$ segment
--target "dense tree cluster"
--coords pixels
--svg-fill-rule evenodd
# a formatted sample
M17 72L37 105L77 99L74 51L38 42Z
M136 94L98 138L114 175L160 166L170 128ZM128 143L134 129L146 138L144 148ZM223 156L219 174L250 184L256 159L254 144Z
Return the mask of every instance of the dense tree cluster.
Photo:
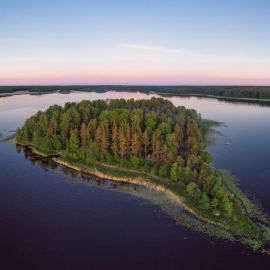
M71 160L93 166L98 162L117 165L123 167L135 169L170 181L179 187L183 187L192 200L203 210L209 210L231 215L233 210L233 204L226 193L217 174L211 165L211 159L208 153L204 151L205 145L201 117L196 111L174 106L171 102L160 98L153 98L149 100L126 100L122 99L105 101L101 100L93 101L83 101L79 103L66 103L64 107L54 105L44 112L39 112L27 120L22 128L17 130L16 135L17 142L31 144L40 151L47 153L60 152L62 157Z

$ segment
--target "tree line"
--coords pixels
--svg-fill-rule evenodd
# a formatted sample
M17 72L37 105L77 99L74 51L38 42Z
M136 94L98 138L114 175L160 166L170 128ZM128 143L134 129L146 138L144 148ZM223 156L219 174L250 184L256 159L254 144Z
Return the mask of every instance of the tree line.
M158 176L165 181L169 180L178 187L182 187L194 203L199 206L201 210L214 212L220 214L231 215L233 211L233 204L222 185L221 180L211 165L211 157L205 150L205 128L199 114L194 110L187 109L181 106L175 107L170 101L159 98L153 98L149 100L126 100L122 99L112 100L82 101L78 103L66 103L63 107L56 105L52 106L44 112L40 111L26 121L22 128L18 129L16 133L17 142L33 145L37 149L45 153L60 152L63 158L93 166L98 162L134 169L153 175Z
M66 93L72 91L98 92L115 91L121 91L138 92L148 93L153 92L158 94L187 95L194 95L198 94L205 95L211 95L223 97L245 98L262 99L270 99L270 86L144 86L102 85L72 85L68 86L0 86L0 93L15 93L18 91L27 91L31 93L49 93L57 91Z

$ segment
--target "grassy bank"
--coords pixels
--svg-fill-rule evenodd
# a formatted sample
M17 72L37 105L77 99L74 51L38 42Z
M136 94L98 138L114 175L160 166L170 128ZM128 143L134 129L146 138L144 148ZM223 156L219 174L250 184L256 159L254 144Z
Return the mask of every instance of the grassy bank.
M217 227L230 233L234 239L244 239L250 246L257 248L264 245L266 228L261 219L254 220L252 212L253 208L244 197L222 173L218 174L211 164L212 159L206 148L210 135L213 131L213 127L222 124L214 121L205 120L194 110L180 106L176 107L170 101L159 98L152 98L148 100L120 99L112 100L82 101L78 103L68 103L63 106L52 106L44 112L39 112L26 120L24 126L16 131L16 140L30 146L35 153L43 155L45 159L51 158L58 163L82 173L88 173L104 179L144 186L150 189L163 193L172 201L201 221Z
M269 230L267 226L267 219L262 213L235 184L233 178L225 171L219 171L224 185L228 193L234 202L238 206L232 217L224 215L216 215L211 211L207 211L200 209L196 203L190 198L183 183L174 183L168 179L162 179L144 172L112 165L96 162L93 164L87 164L79 163L71 159L53 157L52 160L61 165L80 172L96 176L103 179L108 179L113 181L133 184L143 186L150 189L164 194L175 204L184 209L195 217L207 224L220 228L220 237L227 233L227 238L241 241L254 249L262 249L269 240L270 236ZM39 150L35 149L31 144L26 146L32 150L34 154L39 155L45 158L52 153L43 153ZM219 237L219 233L215 233L215 237Z
M247 198L245 194L241 192L239 188L235 184L232 177L225 171L219 171L223 178L224 184L227 188L227 191L236 204L238 205L237 210L232 217L223 215L219 216L213 215L213 211L205 211L199 208L195 202L190 198L183 184L174 184L168 179L162 179L159 177L153 176L140 171L131 170L102 163L97 163L90 166L70 160L66 160L59 158L52 158L58 163L81 172L91 174L101 178L119 182L125 182L138 185L141 185L156 191L164 193L169 199L202 221L220 228L220 237L223 234L225 229L231 235L231 239L239 240L245 243L254 249L263 249L270 239L269 230L267 226L267 217L263 215L259 208ZM256 221L254 218L256 215Z

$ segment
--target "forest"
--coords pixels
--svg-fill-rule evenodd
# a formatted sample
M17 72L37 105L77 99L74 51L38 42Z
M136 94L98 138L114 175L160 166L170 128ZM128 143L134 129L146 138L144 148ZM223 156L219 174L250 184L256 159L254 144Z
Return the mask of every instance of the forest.
M99 163L115 165L124 168L129 168L155 176L172 183L179 189L183 190L197 208L216 216L223 215L228 217L233 215L235 205L221 183L220 177L211 165L211 156L205 151L206 141L206 135L208 129L197 112L180 106L176 108L170 101L159 98L153 98L149 100L126 100L122 99L114 100L81 101L80 103L66 103L64 107L56 105L52 106L44 112L40 111L26 121L23 127L16 132L16 142L30 145L42 152L47 154L60 153L63 159L79 162L88 166L94 166Z
M61 86L54 85L50 86L0 86L0 94L13 94L20 91L26 91L32 94L40 94L56 92L57 91L65 93L72 91L96 92L117 91L122 91L150 93L177 95L210 95L222 97L227 98L239 98L262 99L270 99L270 86L136 86L114 85L77 85Z

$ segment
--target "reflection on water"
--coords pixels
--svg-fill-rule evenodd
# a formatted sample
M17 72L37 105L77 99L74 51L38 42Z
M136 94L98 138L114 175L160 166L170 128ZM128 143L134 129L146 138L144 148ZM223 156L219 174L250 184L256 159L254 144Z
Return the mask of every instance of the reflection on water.
M208 225L192 216L190 213L179 207L179 205L173 202L163 193L148 189L144 187L128 183L111 181L95 177L86 173L82 173L61 165L59 165L51 159L40 157L32 153L30 149L17 145L16 146L16 150L19 154L23 151L25 159L29 160L34 165L38 165L45 171L52 170L57 174L64 175L71 181L77 183L81 183L88 186L125 193L142 199L159 206L161 210L168 215L179 224L183 225L194 230L208 234L210 236L214 236L225 239L232 239L231 235L224 230L208 224Z
M258 199L264 209L270 213L270 185L268 180L270 177L269 171L270 167L267 160L270 160L270 146L269 142L270 132L270 107L264 107L253 104L227 102L210 98L186 97L166 97L176 105L180 105L195 109L200 112L203 118L211 119L226 123L217 129L225 136L216 138L216 144L208 147L208 149L214 157L214 164L216 167L228 169L239 181L242 187L245 191ZM62 105L66 102L75 102L84 99L94 100L99 99L130 98L138 99L143 98L147 99L157 95L150 94L123 92L108 92L104 93L86 92L76 92L69 94L63 94L57 93L42 95L23 95L6 97L0 99L0 133L4 133L9 130L13 130L22 125L26 118L40 110L44 110L51 105L56 104ZM230 141L230 145L226 145L226 141Z
M121 183L103 179L92 176L88 174L79 172L64 166L58 164L52 160L45 158L41 158L33 153L30 149L17 145L16 146L16 151L19 155L23 152L25 159L29 160L32 165L37 165L41 167L45 172L49 170L53 171L57 174L65 175L69 179L74 182L83 183L90 186L94 186L102 188L120 191L127 192L131 190L135 191L139 189L145 189L142 187L138 187L137 185L126 183Z

